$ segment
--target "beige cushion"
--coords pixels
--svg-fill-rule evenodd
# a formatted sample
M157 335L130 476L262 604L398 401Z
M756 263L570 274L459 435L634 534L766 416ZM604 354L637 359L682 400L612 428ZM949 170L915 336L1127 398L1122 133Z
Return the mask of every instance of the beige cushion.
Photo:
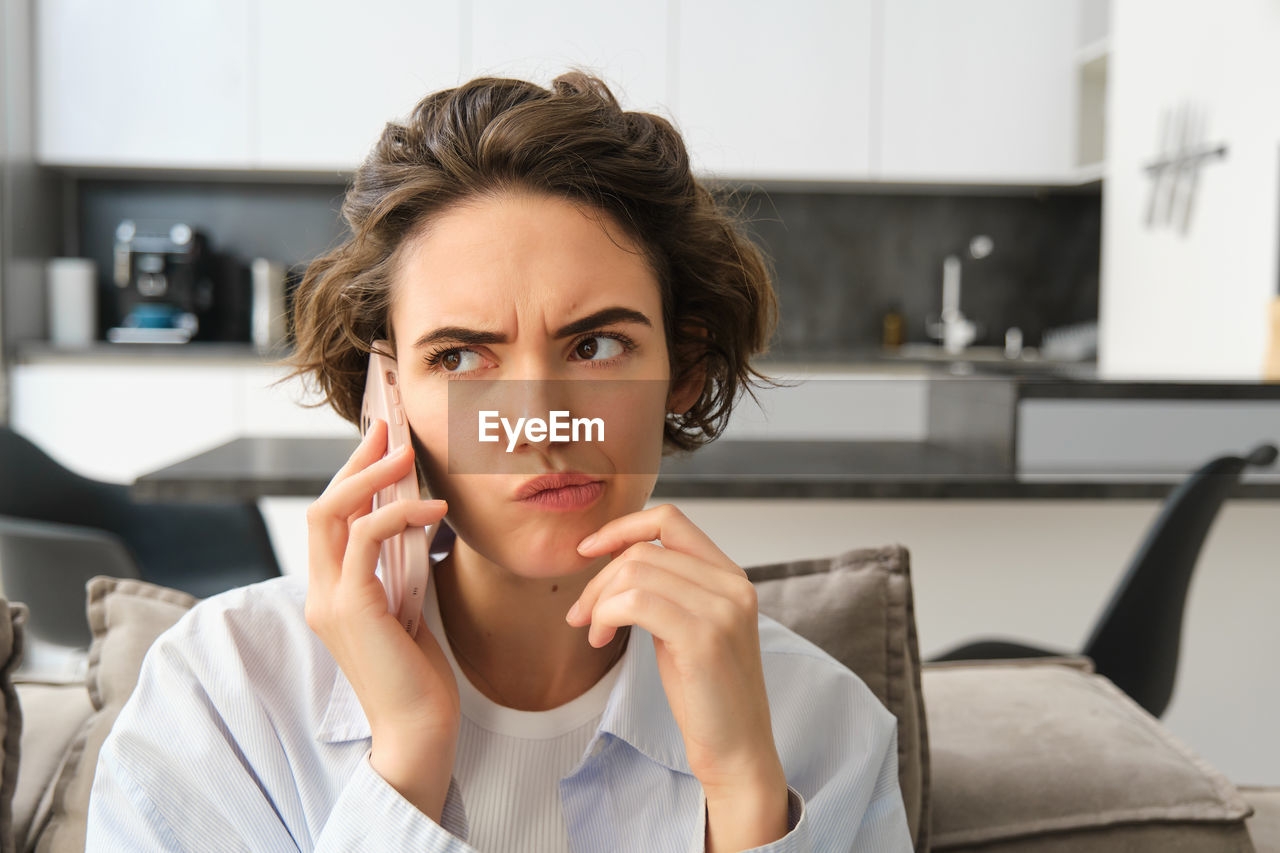
M70 744L93 710L83 681L69 683L23 679L15 685L26 723L21 734L21 760L13 804L14 838L22 850L38 807L62 766Z
M1280 853L1280 786L1247 786L1241 785L1238 789L1247 802L1254 808L1254 813L1246 822L1256 853Z
M0 772L0 853L11 853L15 850L13 804L21 754L21 739L23 727L23 717L12 675L22 661L24 629L28 612L26 605L18 602L11 603L0 596L0 695L0 727L3 731L3 766Z
M756 587L760 610L828 652L855 672L898 719L898 754L899 782L916 851L928 851L930 840L930 780L929 739L921 693L920 668L907 549L898 544L883 547L856 549L828 558L800 560L745 568Z
M974 665L925 666L922 676L931 752L933 822L932 849L1023 853L1072 850L1177 853L1252 852L1244 819L1252 810L1226 778L1194 754L1155 719L1107 679L1080 667L1020 661L997 661Z
M94 712L85 720L67 752L54 784L48 790L34 817L28 842L39 853L83 853L89 800L99 749L128 697L134 689L144 656L154 641L199 600L186 593L141 581L98 576L87 582L87 614L93 637L85 686Z

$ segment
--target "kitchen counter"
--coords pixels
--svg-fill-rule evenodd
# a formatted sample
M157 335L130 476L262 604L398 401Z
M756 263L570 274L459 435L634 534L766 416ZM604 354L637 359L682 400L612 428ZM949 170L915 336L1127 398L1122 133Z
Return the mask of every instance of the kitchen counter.
M1194 468L1215 455L1246 452L1263 440L1280 444L1280 382L1101 380L1092 364L962 364L959 374L946 361L920 362L863 351L847 360L761 360L759 370L796 387L765 390L758 410L744 396L725 435L690 456L672 456L664 462L654 494L659 497L970 498L1142 499L1163 497ZM292 419L309 426L285 397L267 407L258 396L285 352L266 356L242 344L122 345L102 343L80 350L59 350L47 345L24 345L28 388L52 388L53 370L85 376L77 382L101 385L114 365L149 376L161 367L199 369L199 376L182 369L163 378L186 389L187 406L197 405L201 389L242 389L243 424L220 434L211 428L209 444L191 443L175 464L137 466L136 495L152 499L250 499L270 495L315 496L321 492L356 444L340 420L307 438L289 436ZM1242 498L1280 498L1280 465L1273 471L1251 471L1233 493ZM136 431L121 417L121 434Z
M1176 485L1181 476L1129 481L1110 479L1103 473L1092 479L1031 481L1019 478L1006 458L986 450L934 442L720 440L687 455L665 458L653 496L660 498L689 497L740 498L802 498L1129 499L1164 498ZM242 437L137 479L133 487L134 496L148 500L250 500L266 496L318 496L354 450L357 440L337 438ZM1280 499L1280 482L1243 483L1231 493L1243 499Z

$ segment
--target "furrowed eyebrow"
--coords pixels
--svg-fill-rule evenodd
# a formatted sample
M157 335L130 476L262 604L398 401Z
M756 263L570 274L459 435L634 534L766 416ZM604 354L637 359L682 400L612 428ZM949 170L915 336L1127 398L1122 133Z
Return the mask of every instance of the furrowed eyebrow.
M563 338L582 333L602 326L620 323L634 323L652 327L650 320L642 313L629 308L617 306L603 309L566 325L557 330L555 334L555 338Z
M439 342L449 342L465 344L478 344L501 343L507 342L507 335L500 333L471 329L455 326L448 326L438 328L421 336L413 345L415 350Z
M555 332L555 338L565 338L603 326L619 323L633 323L652 328L652 323L645 314L629 308L617 306L601 310L563 326ZM440 342L451 342L465 345L476 344L507 343L508 339L505 334L456 326L445 326L424 334L414 343L413 348L417 349Z

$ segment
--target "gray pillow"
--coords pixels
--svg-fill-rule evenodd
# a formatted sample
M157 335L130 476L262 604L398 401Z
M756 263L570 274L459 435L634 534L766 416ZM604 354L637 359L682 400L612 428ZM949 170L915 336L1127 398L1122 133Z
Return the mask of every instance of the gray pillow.
M829 558L807 559L744 568L756 587L760 610L831 654L861 678L884 705L897 717L899 782L916 851L930 850L931 810L929 741L920 682L920 664L907 549L899 544L875 548L854 549Z
M3 768L0 772L0 853L11 853L15 850L13 806L20 760L23 720L18 697L13 681L13 673L22 660L24 628L28 611L24 603L10 603L0 596L0 721L4 733L3 744Z
M96 576L86 583L88 617L92 635L86 685L93 708L68 749L62 765L34 816L28 841L38 853L83 853L85 842L89 799L99 751L121 709L134 689L146 653L157 637L181 618L199 599L186 593L142 581Z
M1253 811L1233 785L1106 678L1068 659L1068 665L1021 660L925 666L922 675L932 753L933 805L932 849L1020 853L1064 853L1080 849L1100 853L1242 853L1253 850L1244 819Z

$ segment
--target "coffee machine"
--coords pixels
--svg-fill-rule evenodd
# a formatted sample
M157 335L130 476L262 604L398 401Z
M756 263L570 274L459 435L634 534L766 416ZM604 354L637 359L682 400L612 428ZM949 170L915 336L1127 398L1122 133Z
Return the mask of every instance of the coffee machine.
M142 228L133 220L124 220L116 227L113 276L117 325L107 331L107 340L118 343L186 343L192 341L251 341L251 285L248 267L230 254L215 251L207 234L182 222L165 227Z

